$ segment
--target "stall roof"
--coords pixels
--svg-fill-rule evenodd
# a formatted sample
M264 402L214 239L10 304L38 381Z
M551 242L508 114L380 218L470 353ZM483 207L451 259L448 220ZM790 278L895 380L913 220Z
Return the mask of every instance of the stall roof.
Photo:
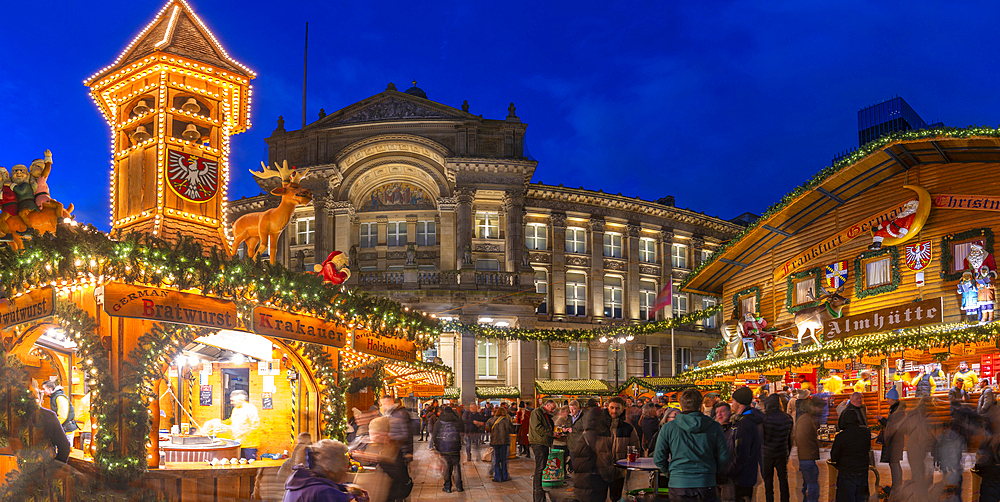
M945 128L930 130L907 131L882 138L866 145L843 161L822 170L769 209L757 220L718 250L683 281L679 288L685 291L719 297L725 283L746 267L750 266L784 241L796 235L838 207L860 196L877 185L894 178L919 165L934 164L1000 163L1000 130L988 127L972 127L963 129ZM817 235L814 240L818 241L822 237Z
M535 381L535 389L539 394L550 395L614 395L618 394L617 389L606 381L594 379L563 379L557 380L539 379Z
M505 398L518 399L521 393L519 387L509 386L477 386L475 392L478 399L499 398Z
M682 390L693 387L698 387L695 383L689 380L670 377L630 377L621 388L624 389L634 384L638 385L649 390L663 392L673 392Z

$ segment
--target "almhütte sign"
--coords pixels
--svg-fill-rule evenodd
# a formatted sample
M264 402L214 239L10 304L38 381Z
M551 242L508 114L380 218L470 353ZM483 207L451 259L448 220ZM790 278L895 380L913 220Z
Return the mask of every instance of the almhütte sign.
M823 330L823 339L829 341L864 334L912 327L943 322L943 298L934 299L908 303L865 313L841 317L828 321Z

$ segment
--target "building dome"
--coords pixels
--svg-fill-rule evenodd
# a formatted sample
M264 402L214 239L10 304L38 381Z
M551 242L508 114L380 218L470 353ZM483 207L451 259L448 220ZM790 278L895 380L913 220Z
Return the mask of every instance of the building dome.
M405 91L403 91L407 94L413 95L427 100L427 95L423 90L416 86L416 80L412 81L413 86Z

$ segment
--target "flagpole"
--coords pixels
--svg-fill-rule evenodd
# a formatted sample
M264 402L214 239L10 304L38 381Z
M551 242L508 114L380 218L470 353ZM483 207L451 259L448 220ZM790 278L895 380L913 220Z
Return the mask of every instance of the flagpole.
M676 354L674 333L674 329L675 328L671 327L671 360L674 364L672 365L671 372L671 376L674 377L676 376L676 360L675 362Z

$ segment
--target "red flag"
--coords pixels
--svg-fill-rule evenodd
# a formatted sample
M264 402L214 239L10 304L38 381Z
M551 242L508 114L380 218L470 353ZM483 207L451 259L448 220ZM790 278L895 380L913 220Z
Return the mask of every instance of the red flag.
M649 313L649 318L652 319L655 313L669 305L671 305L672 297L672 281L668 281L656 297Z

